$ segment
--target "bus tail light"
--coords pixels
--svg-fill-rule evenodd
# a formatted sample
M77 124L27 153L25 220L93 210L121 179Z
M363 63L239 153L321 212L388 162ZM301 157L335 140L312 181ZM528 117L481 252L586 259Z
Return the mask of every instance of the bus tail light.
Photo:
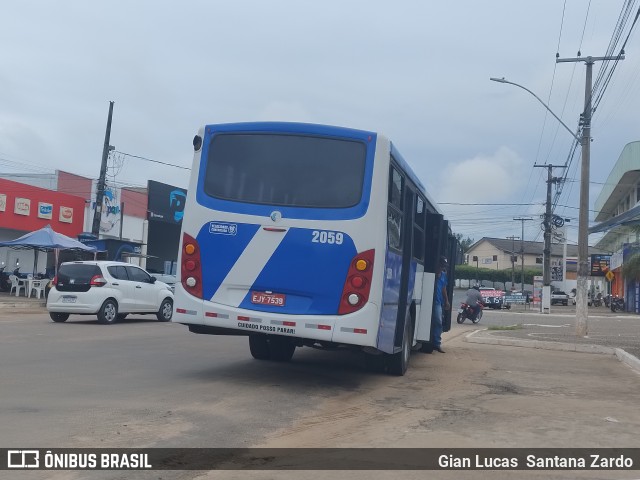
M203 293L202 286L202 272L199 246L196 240L185 232L183 235L182 248L181 271L181 282L184 289L192 295L198 298L202 298Z
M341 315L351 313L358 310L363 307L368 300L370 291L375 251L374 249L360 253L352 259L344 285L338 312Z

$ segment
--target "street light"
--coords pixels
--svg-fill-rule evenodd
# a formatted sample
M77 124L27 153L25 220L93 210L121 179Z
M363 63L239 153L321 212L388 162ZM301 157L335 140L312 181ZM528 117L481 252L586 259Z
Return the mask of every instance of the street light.
M582 154L583 158L582 165L579 219L578 258L578 289L576 311L576 333L583 336L587 335L587 318L586 269L588 246L588 236L587 232L588 222L588 165L590 130L583 131L581 137L574 133L541 99L530 90L523 86L513 82L508 81L504 78L497 78L491 77L491 81L510 84L518 87L526 91L536 98L560 123L582 147ZM591 87L586 89L585 116L585 123L590 122L591 112ZM590 85L590 70L588 76L587 85Z
M499 78L491 77L490 80L496 82L510 84L518 87L526 91L536 98L561 124L578 142L581 142L581 138L576 135L541 99L530 90L523 86L513 82L509 81L504 78Z

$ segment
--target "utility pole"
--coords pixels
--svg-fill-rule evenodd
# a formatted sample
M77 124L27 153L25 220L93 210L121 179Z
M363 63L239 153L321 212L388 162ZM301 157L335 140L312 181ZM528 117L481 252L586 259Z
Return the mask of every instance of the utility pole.
M543 222L544 232L543 265L543 281L542 304L542 313L550 314L551 296L551 245L552 223L551 200L551 185L561 180L552 176L552 172L553 168L566 168L565 166L553 165L550 164L546 165L533 165L536 167L547 168L548 172L546 208Z
M92 228L92 234L98 238L102 214L102 206L104 201L104 197L106 181L106 175L108 154L111 149L110 144L110 135L114 102L110 100L108 119L106 129L100 173L96 190L96 205L94 213Z
M521 256L522 273L521 276L521 290L524 295L524 222L533 220L532 218L524 217L517 217L512 220L521 221L522 223L521 248L520 252Z
M511 283L512 291L515 281L515 263L516 259L515 252L515 240L520 238L521 237L514 236L510 236L506 238L508 239L512 239L512 251L510 252L511 256L512 270L512 279Z
M624 56L622 51L618 56L568 58L564 59L557 58L555 63L573 62L585 62L586 66L585 99L583 118L583 125L581 141L582 151L580 194L578 237L578 253L576 307L576 328L575 332L577 336L588 336L588 295L587 291L588 273L588 220L589 198L591 125L592 109L592 69L595 61L623 60Z

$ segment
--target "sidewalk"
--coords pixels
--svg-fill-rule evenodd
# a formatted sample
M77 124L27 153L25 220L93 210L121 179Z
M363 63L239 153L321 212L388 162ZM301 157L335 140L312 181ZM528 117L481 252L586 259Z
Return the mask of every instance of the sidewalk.
M588 336L579 336L575 334L575 312L570 312L547 315L526 311L535 315L522 316L522 321L514 323L512 327L488 327L474 331L467 335L465 341L476 343L516 346L549 350L557 350L614 355L640 373L640 318L637 314L615 313L603 308L602 310L590 310L588 320Z
M39 299L34 297L27 298L23 294L17 297L16 298L15 294L9 295L9 292L0 292L0 313L22 313L29 310L33 310L45 313L46 311L46 300L43 296Z

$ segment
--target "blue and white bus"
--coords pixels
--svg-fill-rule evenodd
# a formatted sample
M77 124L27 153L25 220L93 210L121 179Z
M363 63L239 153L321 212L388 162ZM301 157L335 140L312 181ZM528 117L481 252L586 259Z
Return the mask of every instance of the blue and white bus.
M456 242L447 223L426 190L390 140L375 132L312 124L268 122L208 125L199 130L193 141L195 154L182 225L173 321L187 325L192 333L248 336L251 355L260 360L290 361L296 347L309 346L331 348L346 346L364 351L369 366L399 375L405 374L411 350L431 351L431 330L435 272L440 254L454 259ZM452 268L449 274L450 294L453 283ZM450 312L445 321L445 332L450 324Z

